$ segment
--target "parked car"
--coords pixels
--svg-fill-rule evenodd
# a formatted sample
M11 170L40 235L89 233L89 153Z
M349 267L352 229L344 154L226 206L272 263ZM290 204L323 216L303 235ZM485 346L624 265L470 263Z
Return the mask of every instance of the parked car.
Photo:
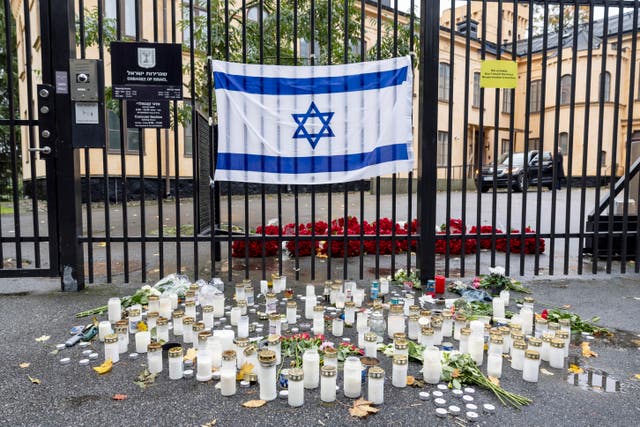
M498 188L505 188L510 187L517 191L526 191L529 185L537 185L539 180L543 186L553 189L553 158L551 152L543 152L543 160L540 174L538 150L534 150L527 153L521 152L513 153L512 160L511 169L509 169L509 153L504 153L498 159L494 176L494 166L491 164L482 167L481 173L476 169L476 188L483 192L485 192L492 188L494 184Z

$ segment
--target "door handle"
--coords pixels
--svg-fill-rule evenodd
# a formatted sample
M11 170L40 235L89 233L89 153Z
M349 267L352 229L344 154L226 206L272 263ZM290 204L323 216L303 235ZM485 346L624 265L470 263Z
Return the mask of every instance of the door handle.
M50 146L46 146L42 147L38 147L32 148L27 149L31 152L38 152L47 155L51 154L52 150Z

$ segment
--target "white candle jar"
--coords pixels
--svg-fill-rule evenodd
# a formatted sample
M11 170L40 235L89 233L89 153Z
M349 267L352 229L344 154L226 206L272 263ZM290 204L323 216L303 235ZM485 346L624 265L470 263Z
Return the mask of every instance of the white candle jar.
M355 303L352 301L348 301L345 303L344 316L344 322L345 324L350 326L354 324L355 322L355 309L356 311Z
M160 316L169 319L171 318L172 306L171 298L169 296L165 295L166 296L161 296L159 300L159 312Z
M235 289L235 299L236 301L245 300L246 298L245 292L245 288L243 283L239 283L241 284L236 284Z
M314 309L317 304L317 301L315 295L310 296L308 294L305 298L305 318L308 320L312 320L314 316Z
M542 349L542 341L540 338L530 337L528 341L528 349L531 350L538 351L536 352L541 353Z
M523 380L529 382L537 382L539 375L539 368L540 362L539 357L539 353L535 351L531 350L527 350L525 353L523 369Z
M343 336L343 332L344 324L343 320L338 317L337 317L332 320L332 334L336 337L341 337Z
M502 355L503 353L503 346L504 341L502 335L494 334L493 333L490 337L488 351L489 354L498 354Z
M362 365L358 357L350 356L346 358L344 365L344 370L343 389L345 397L350 398L356 398L361 395L362 375Z
M183 327L184 311L180 310L174 310L172 315L173 319L173 335L176 336L182 336L183 334Z
M370 357L374 358L377 357L377 334L372 332L368 332L364 334L364 339L365 343L364 348L366 357Z
M119 360L119 351L118 336L115 334L107 334L104 339L104 345L105 361L110 359L113 363L117 363Z
M461 353L465 354L469 352L469 344L470 336L472 332L470 328L461 328L460 334L459 349Z
M408 355L394 355L393 360L392 380L392 384L394 387L403 388L407 386L408 359Z
M270 313L269 316L268 328L270 336L271 335L281 335L281 319L279 314L277 313Z
M255 300L253 286L250 280L246 279L248 280L244 280L245 294L246 300L248 305L253 305Z
M204 331L204 330L197 333L197 348L198 352L207 350L207 346L208 340L212 335L213 334L209 331Z
M194 347L198 349L199 343L199 333L204 331L204 324L201 322L194 322L192 326L192 342Z
M212 362L211 355L206 349L198 351L197 360L197 372L196 377L197 381L202 382L209 381L212 377Z
M434 346L435 344L434 336L435 332L430 326L422 326L421 331L421 337L420 342L423 347L427 347Z
M398 339L394 341L394 355L407 355L408 357L408 341L405 339Z
M221 371L233 371L235 374L237 365L236 358L236 354L235 350L226 350L222 352Z
M255 370L258 366L258 355L257 350L255 346L250 344L245 349L244 347L243 353L245 361L245 363L251 364L254 368Z
M337 354L337 350L333 347L325 347L324 350L324 356L323 360L324 362L323 366L335 366L337 369L338 365Z
M535 336L539 337L543 337L541 336L548 331L548 322L545 318L540 318L535 320Z
M461 329L466 327L467 320L466 316L465 316L461 314L457 314L455 319L454 326L454 330L453 339L459 341L460 339L460 333Z
M366 312L358 312L356 315L356 328L357 332L363 332L369 327L368 322L368 313Z
M148 369L149 373L156 374L162 372L163 368L162 357L162 345L155 342L151 342L147 347L147 355Z
M286 315L287 321L289 325L292 325L297 323L297 305L296 301L288 301L287 304Z
M443 312L442 329L442 337L444 337L448 338L453 336L453 322L452 313L448 311Z
M558 369L564 368L564 341L559 338L555 338L550 341L549 358L549 363L550 367Z
M433 318L431 324L431 328L432 328L434 332L433 337L433 343L438 346L442 344L443 338L443 332L442 327L443 323L442 319L438 318Z
M118 350L119 354L126 353L128 349L129 340L128 329L128 325L127 324L123 325L115 325L115 333L118 338Z
M320 305L314 307L313 327L313 331L314 335L319 335L324 334L325 329L324 312L324 307Z
M260 363L259 378L259 396L261 400L270 401L275 400L277 396L276 383L277 380L276 375L276 371L275 352L268 350L261 350L258 357Z
M236 375L235 371L221 371L220 376L221 392L222 396L231 396L235 395L236 391Z
M113 334L113 332L111 324L109 321L100 321L98 325L98 336L100 341L104 341L105 337L108 335Z
M172 347L168 352L169 379L174 380L178 380L183 378L183 349L180 347Z
M157 325L157 320L159 317L159 313L157 312L148 312L146 317L147 325L148 330L152 333L152 336L157 336L157 330L155 330Z
M329 403L336 401L336 388L337 370L336 366L326 365L326 354L325 357L325 364L321 371L321 401Z
M240 338L247 338L249 335L249 317L247 316L242 316L238 319L237 330L237 336Z
M183 320L183 342L186 344L190 344L194 343L193 330L193 326L195 321L193 317L184 317Z
M121 302L120 298L114 297L108 300L108 319L110 323L114 323L121 320Z
M510 352L511 340L510 332L510 328L506 326L500 326L498 329L503 339L502 353L504 354L508 354Z
M168 295L171 305L171 309L175 311L178 307L178 296L176 293L172 293Z
M540 357L542 361L550 362L549 361L550 349L550 345L553 338L554 338L554 334L549 332L545 332L542 336L542 344L540 353Z
M150 295L148 298L148 305L147 312L159 312L160 308L159 296L155 295Z
M268 281L266 280L260 280L260 294L265 295L268 291Z
M388 317L387 333L389 338L393 338L394 334L398 332L405 333L405 320L404 315L403 306L398 304L391 305Z
M562 339L564 343L564 357L568 357L569 353L570 335L570 333L565 330L560 329L562 330L556 332L555 337L556 335L556 338Z
M212 303L214 310L214 318L220 318L224 316L224 311L225 299L224 294L220 293L217 293L212 296Z
M479 367L482 365L484 357L484 337L476 333L472 333L469 339L469 354Z
M196 317L196 304L195 300L190 300L192 301L185 301L184 306L185 313L185 317L191 317L195 319Z
M378 366L375 366L368 369L368 377L367 396L368 400L374 404L379 405L384 403L384 370Z
M500 297L503 301L505 306L508 306L510 303L510 291L507 289L505 289L501 291L499 295Z
M235 347L234 351L236 351L236 366L239 370L246 363L246 359L244 354L244 350L250 345L248 338L240 338L240 337L235 340Z
M230 324L233 326L237 326L239 318L240 318L241 314L241 309L238 307L234 307L231 309L230 316Z
M129 327L131 333L134 333L138 331L137 324L142 320L141 311L141 306L137 304L130 307L128 311Z
M169 332L168 319L163 317L159 317L157 321L156 328L156 333L158 342L159 341L168 342L169 340Z
M487 375L492 377L499 378L501 377L502 369L502 360L503 358L502 353L489 353L487 357Z
M234 339L235 335L233 330L227 329L221 330L215 330L213 335L219 337L222 349L222 351L230 350L234 350Z
M524 362L524 353L526 349L526 343L522 340L517 340L512 343L511 356L511 368L515 370L522 370Z
M277 298L275 293L268 293L266 294L265 303L265 312L268 314L276 312L277 308Z
M494 323L497 319L504 319L505 317L505 304L504 299L503 301L501 297L494 297L492 301L492 307Z
M276 359L276 364L280 364L281 360L281 336L276 334L273 334L268 336L267 343L268 349L274 352Z
M364 301L365 294L365 290L360 288L355 288L353 294L353 301L356 307L361 307Z
M290 369L288 377L288 402L289 406L294 407L301 407L304 403L304 385L303 381L304 375L303 370L298 368L294 369Z
M213 328L214 322L213 306L211 305L206 305L202 307L202 320L205 325L206 328L211 329Z
M316 349L309 349L304 352L302 360L303 364L304 378L304 387L307 389L316 389L319 385L319 372L320 368L319 366L320 360L319 355Z
M441 352L435 347L426 347L423 353L423 378L426 383L433 384L438 384L442 373Z
M239 300L236 302L236 306L240 309L240 314L243 315L247 315L248 308L248 304L246 300Z
M510 354L512 358L513 356L513 344L517 341L525 341L524 334L517 330L514 331L512 328L511 335L511 350L510 348L511 353Z
M140 331L135 334L135 345L137 353L143 354L147 352L147 347L151 341L150 332L146 331Z
M420 338L420 326L418 322L419 318L419 315L415 314L411 314L408 318L408 338L412 340L418 341Z

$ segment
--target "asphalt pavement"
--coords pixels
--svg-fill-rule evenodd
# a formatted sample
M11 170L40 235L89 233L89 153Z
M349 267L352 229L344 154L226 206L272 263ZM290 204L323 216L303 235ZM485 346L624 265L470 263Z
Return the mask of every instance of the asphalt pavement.
M107 375L99 376L88 367L79 365L82 349L73 347L52 355L56 344L64 342L71 327L88 321L74 319L74 313L107 303L108 297L132 294L139 285L94 285L79 293L62 293L57 290L57 280L5 280L0 298L0 339L3 343L0 359L1 383L0 424L9 426L124 425L197 426L216 420L218 426L251 426L284 425L307 426L365 425L473 425L462 418L436 418L432 401L421 401L418 396L421 389L414 388L396 389L391 386L391 367L388 357L378 354L386 371L385 400L379 412L362 421L349 416L348 407L354 402L338 392L338 402L324 405L319 399L319 390L307 390L303 408L289 408L285 400L277 400L255 409L243 408L240 403L258 398L258 386L240 390L236 396L224 399L215 387L215 382L199 383L194 379L170 381L166 369L153 385L143 390L133 380L146 366L145 356L131 362L126 356ZM640 277L636 275L611 275L596 278L534 279L527 281L536 299L536 311L551 306L571 305L571 310L586 318L596 315L602 317L601 324L615 331L614 338L591 340L591 348L599 355L588 359L581 356L577 340L571 347L572 361L586 370L605 371L610 381L619 381L618 392L575 386L564 370L551 369L545 363L541 366L554 375L541 374L539 383L525 383L505 360L501 383L505 389L531 397L533 403L519 411L502 405L493 395L476 387L475 403L490 403L496 406L496 414L480 414L479 425L560 426L619 426L636 425L640 412L640 381L634 376L640 373L640 333L637 317L640 312ZM419 377L419 366L411 361L408 374ZM127 394L127 400L117 401L112 399L113 394ZM70 357L70 365L60 365L61 357ZM44 342L35 341L44 334L51 338ZM453 404L455 399L448 391L444 396ZM96 351L102 356L102 345L94 344ZM301 284L295 284L296 293L303 293ZM346 328L346 334L355 340L352 329ZM33 385L29 376L42 382ZM422 390L433 391L435 386L428 386Z

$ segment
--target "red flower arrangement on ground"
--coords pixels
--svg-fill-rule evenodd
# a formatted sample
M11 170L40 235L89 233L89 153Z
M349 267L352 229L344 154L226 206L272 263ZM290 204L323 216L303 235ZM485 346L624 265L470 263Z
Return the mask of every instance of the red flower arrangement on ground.
M281 229L274 224L264 227L264 236L278 236L281 232L283 236L315 236L315 240L289 240L285 242L285 248L291 256L303 257L315 254L319 256L344 257L358 256L360 253L385 255L417 250L417 239L407 239L409 232L415 235L418 231L418 223L416 218L409 223L394 223L388 218L382 218L377 222L368 223L366 220L361 223L354 217L332 219L330 224L320 220L314 223L299 224L289 223ZM545 249L545 240L537 237L535 231L528 226L525 230L524 248L522 248L520 236L509 237L509 252L532 254L537 252L543 253ZM449 237L448 242L450 255L458 255L463 253L462 234L466 227L462 220L451 218L449 224ZM263 253L263 239L249 240L249 257L275 256L280 248L277 239L265 237ZM465 233L464 254L473 254L478 250L477 227L473 226ZM480 227L480 249L491 249L493 227L485 225ZM507 240L502 230L496 228L495 250L507 252ZM245 239L232 242L232 257L244 257L246 252ZM437 239L434 251L439 254L447 254L447 239ZM361 236L392 236L395 232L396 240L387 239L375 240L366 238L361 240ZM443 236L447 233L446 226L442 225L436 234ZM254 234L261 235L263 231L259 225ZM513 229L511 235L516 235L521 232ZM331 240L327 239L330 233Z

